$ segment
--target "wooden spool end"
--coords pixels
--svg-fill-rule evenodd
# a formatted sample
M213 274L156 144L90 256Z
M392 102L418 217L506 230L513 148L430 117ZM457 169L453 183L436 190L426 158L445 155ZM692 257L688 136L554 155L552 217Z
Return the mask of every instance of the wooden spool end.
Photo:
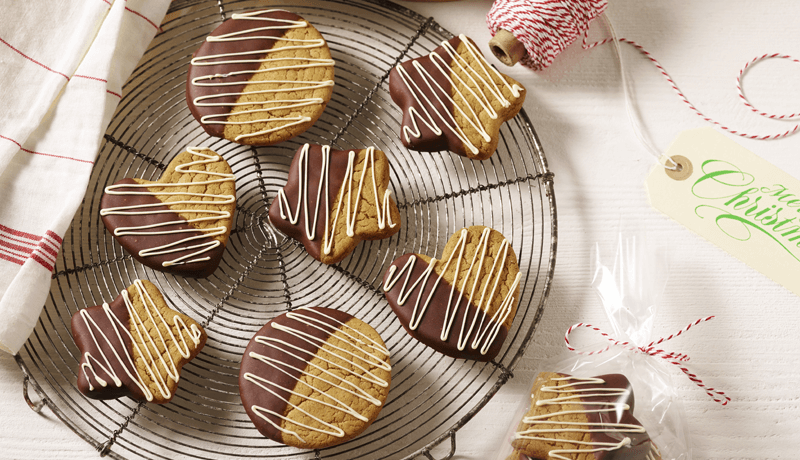
M498 29L494 37L489 42L489 46L494 55L504 64L508 66L514 66L521 59L525 56L526 52L524 45L516 39L512 33L504 29Z

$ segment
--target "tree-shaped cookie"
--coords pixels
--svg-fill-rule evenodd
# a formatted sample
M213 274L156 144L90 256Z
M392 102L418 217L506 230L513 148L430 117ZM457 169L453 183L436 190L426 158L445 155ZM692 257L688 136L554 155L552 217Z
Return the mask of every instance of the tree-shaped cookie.
M419 254L407 254L395 260L384 275L383 289L388 302L408 333L419 341L448 356L486 361L493 359L499 352L515 316L519 295L520 273L515 253L503 235L489 227L473 226L458 231L448 240L440 260Z
M83 309L73 315L71 323L73 337L81 353L77 384L80 392L92 399L110 399L128 395L137 400L162 404L170 401L175 393L182 367L199 353L206 341L206 333L197 322L185 315L170 309L158 289L147 280L137 280L111 302Z
M326 264L338 263L352 252L360 241L388 238L400 230L400 215L396 204L387 188L390 177L390 166L386 155L373 147L359 150L331 150L330 146L323 146L307 144L298 149L291 164L287 182L270 206L269 217L273 225L283 233L301 242L312 257Z
M228 163L212 150L195 147L189 147L171 161L160 179L156 182L139 179L124 179L106 188L101 201L100 212L104 225L133 257L143 264L157 270L194 277L207 277L217 269L230 233L232 217L236 204L235 178Z
M471 159L483 160L489 158L497 148L499 131L502 124L516 115L522 106L525 98L525 90L518 82L502 74L489 64L474 43L463 34L444 42L428 55L399 64L390 72L390 93L393 100L404 111L400 139L406 147L420 151L448 150Z
M516 452L530 459L597 460L623 459L630 460L657 460L661 458L659 451L650 439L641 423L633 416L634 396L628 380L623 374L611 374L588 378L580 378L558 373L544 372L537 377L532 389L530 408L521 421L511 443Z

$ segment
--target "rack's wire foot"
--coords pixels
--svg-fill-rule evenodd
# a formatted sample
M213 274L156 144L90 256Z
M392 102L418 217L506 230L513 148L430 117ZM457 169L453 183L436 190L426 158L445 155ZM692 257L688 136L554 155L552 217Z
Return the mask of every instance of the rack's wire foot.
M35 403L30 399L28 390L29 380L30 380L28 375L25 375L23 381L23 388L22 386L24 400L33 411L40 414L42 410L45 405L45 401L41 400Z

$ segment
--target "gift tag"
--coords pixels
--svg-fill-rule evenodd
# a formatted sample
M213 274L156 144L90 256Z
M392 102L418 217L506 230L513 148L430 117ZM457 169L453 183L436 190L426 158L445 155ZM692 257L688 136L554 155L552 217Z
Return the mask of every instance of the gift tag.
M645 181L652 206L725 250L800 296L800 181L789 175L711 128L684 131L676 138L666 154L680 165L676 172L657 165Z

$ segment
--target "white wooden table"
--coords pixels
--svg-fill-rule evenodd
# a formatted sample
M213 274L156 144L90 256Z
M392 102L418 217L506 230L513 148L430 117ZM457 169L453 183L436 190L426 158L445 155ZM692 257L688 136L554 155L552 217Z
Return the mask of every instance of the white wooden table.
M555 179L559 234L557 268L546 312L524 359L518 364L514 377L477 416L458 433L457 459L492 459L497 440L506 432L510 416L543 363L566 352L562 334L573 322L586 321L602 327L607 324L598 299L590 287L589 257L595 241L610 249L620 228L640 230L669 248L671 270L654 334L671 334L701 316L716 315L716 319L669 344L692 357L692 369L711 385L724 390L734 401L727 407L720 407L676 370L673 379L683 400L696 458L797 458L800 447L800 305L800 298L649 207L642 181L655 163L633 135L626 115L617 62L609 45L585 52L576 44L559 57L551 68L536 74L519 66L507 72L529 88L525 108L544 146ZM758 133L780 133L792 125L762 119L739 104L733 81L742 65L759 54L778 52L800 57L800 3L792 0L752 1L723 0L650 2L611 0L608 12L619 36L636 40L656 56L700 110L726 124ZM37 416L23 402L21 388L22 375L11 356L0 355L0 458L96 458L97 453L46 411ZM636 88L645 124L659 148L665 150L675 135L685 129L709 126L681 103L653 66L630 48L623 48L625 62ZM753 102L768 112L800 111L800 65L785 61L758 64L746 77L746 92ZM403 3L408 7L434 18L451 32L469 34L487 54L489 35L483 19L491 4L484 0L470 0L446 4ZM787 139L772 141L735 140L792 175L800 178L800 134ZM591 29L592 38L607 34L598 21Z

